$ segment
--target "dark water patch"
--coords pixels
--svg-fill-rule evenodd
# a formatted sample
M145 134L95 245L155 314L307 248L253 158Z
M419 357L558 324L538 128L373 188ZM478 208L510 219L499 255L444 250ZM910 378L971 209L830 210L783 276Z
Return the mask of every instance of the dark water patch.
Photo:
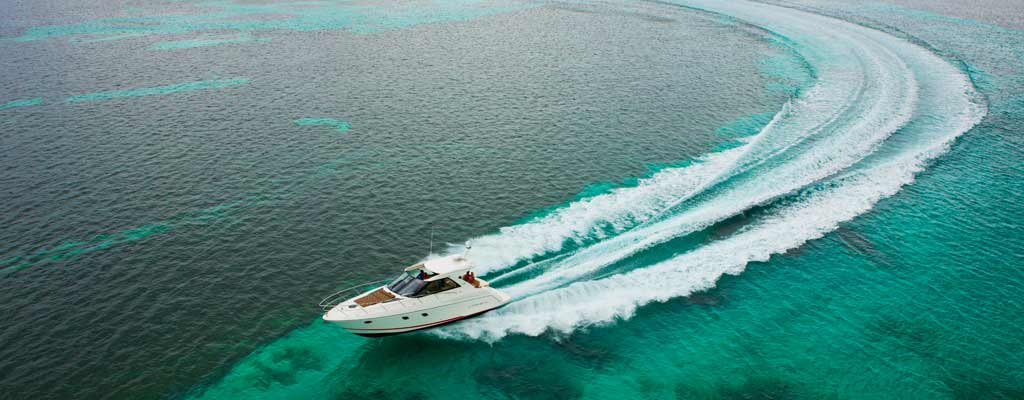
M640 14L639 17L644 20L649 22L662 23L668 24L669 23L674 23L678 21L672 18L663 16L647 14Z
M716 307L722 305L726 298L719 290L712 289L711 291L695 293L685 297L686 304L691 305L695 305L711 307Z
M751 375L729 382L719 382L709 387L704 385L699 386L689 383L680 383L675 386L675 398L681 400L704 399L751 400L776 400L810 398L805 396L799 396L794 389L792 384L779 376L767 375Z
M888 263L887 256L885 253L877 249L876 245L865 235L850 227L849 224L842 224L834 232L844 246L856 252L872 259L873 261L884 264Z
M350 393L366 396L385 394L390 397L403 398L409 394L418 396L416 388L439 390L451 390L450 387L466 387L469 379L468 375L460 379L452 379L435 381L439 370L463 366L466 362L485 357L496 350L481 342L465 342L439 339L422 332L368 340L359 350L359 357L348 364L339 364L328 375L327 381L322 383L331 390L341 394ZM330 347L324 349L330 351Z
M583 390L581 383L571 377L547 364L531 363L533 364L485 364L473 371L473 378L480 388L481 395L492 397L496 395L501 398L524 399L573 399L582 398Z
M746 211L716 223L707 229L707 242L724 239L731 236L750 224L754 219L755 212L752 209L749 215Z
M407 390L400 393L390 392L384 389L376 388L378 389L366 389L362 390L348 389L334 395L333 398L339 400L376 400L389 399L412 400L425 400L430 398L427 394L413 390L405 389ZM424 384L429 386L429 383Z
M987 376L965 371L953 370L942 381L952 398L960 400L979 399L1017 400L1024 398L1024 382L1020 379L998 379L994 380ZM1018 372L1018 378L1022 375Z
M799 246L786 250L782 255L786 257L800 257L808 251L808 250L812 250L816 246L814 241L810 241L804 243Z
M570 359L580 363L585 366L591 368L603 368L607 363L612 362L615 358L615 354L599 339L586 334L577 334L568 336L552 338L551 343L558 351L564 352Z
M273 351L268 361L254 364L256 373L251 378L256 386L263 388L268 388L272 385L293 385L296 381L296 374L309 370L320 370L323 366L323 358L309 348L295 347L290 347Z
M577 13L593 14L598 12L597 10L592 8L588 8L583 5L577 4L556 2L553 2L547 5L547 7L555 9L562 11L567 11Z
M886 339L888 343L898 348L908 350L919 356L933 358L938 356L940 343L942 338L937 334L936 330L927 323L918 319L904 317L896 315L883 315L869 323L869 329L877 335ZM885 313L887 310L879 310L879 313Z

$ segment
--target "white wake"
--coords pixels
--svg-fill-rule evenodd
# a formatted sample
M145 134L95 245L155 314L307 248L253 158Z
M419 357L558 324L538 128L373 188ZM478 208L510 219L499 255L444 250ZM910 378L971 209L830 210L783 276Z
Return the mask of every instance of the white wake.
M952 140L980 121L985 112L966 75L928 50L888 34L832 18L775 6L742 2L691 1L684 5L738 18L787 38L817 72L818 81L776 115L772 122L740 147L711 155L687 167L664 170L637 185L573 203L542 218L473 240L472 259L489 271L559 250L569 240L584 246L563 257L521 269L533 271L532 277L505 288L516 299L512 304L484 316L433 331L440 335L495 340L511 333L537 335L547 331L570 332L576 328L630 317L637 307L710 288L725 273L740 273L750 261L762 261L834 230L838 224L870 210L876 202L909 183L928 161L944 151ZM777 207L771 215L739 233L660 263L601 279L585 280L603 269L668 240L700 230L776 198L801 190L810 193L793 203Z

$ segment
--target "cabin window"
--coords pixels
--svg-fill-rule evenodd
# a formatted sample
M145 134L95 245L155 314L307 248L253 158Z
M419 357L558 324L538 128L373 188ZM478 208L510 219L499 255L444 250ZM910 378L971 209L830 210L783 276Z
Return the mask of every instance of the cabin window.
M427 285L425 281L419 279L412 275L403 272L390 283L387 286L388 290L399 295L407 297L411 297Z
M420 297L439 293L459 287L459 285L453 280L449 278L446 278L435 281L427 282L416 294L409 297Z

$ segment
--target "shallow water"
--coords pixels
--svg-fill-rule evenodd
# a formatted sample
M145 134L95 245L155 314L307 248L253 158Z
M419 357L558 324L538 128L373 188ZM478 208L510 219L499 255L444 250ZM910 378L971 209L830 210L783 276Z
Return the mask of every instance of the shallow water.
M649 2L463 2L156 3L13 4L0 26L0 162L4 171L0 239L0 303L8 321L0 331L0 386L14 398L450 398L714 398L787 397L1016 398L1024 393L1023 333L1024 241L1020 218L1024 107L1024 51L1019 22L999 11L954 4L800 2L777 5L695 1ZM379 339L354 337L320 321L314 303L334 289L383 278L425 256L433 233L435 252L459 252L467 239L481 274L516 297L511 305L478 318L422 333Z

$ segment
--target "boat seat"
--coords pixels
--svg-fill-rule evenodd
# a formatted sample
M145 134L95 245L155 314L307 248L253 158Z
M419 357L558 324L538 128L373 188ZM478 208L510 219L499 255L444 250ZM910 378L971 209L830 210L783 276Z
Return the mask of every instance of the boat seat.
M386 291L382 288L378 289L354 300L354 302L363 307L367 307L376 304L391 300L395 298L394 295Z

